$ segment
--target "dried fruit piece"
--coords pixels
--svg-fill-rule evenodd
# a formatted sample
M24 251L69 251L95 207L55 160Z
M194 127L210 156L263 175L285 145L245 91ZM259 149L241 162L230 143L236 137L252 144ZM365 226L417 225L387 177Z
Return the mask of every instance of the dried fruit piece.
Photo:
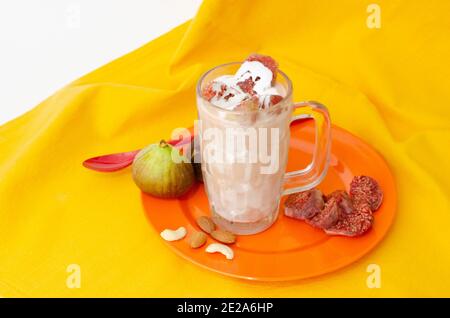
M212 219L206 216L201 216L195 220L200 229L209 234L214 231L216 227Z
M255 93L253 89L255 85L255 82L251 79L253 78L249 77L243 81L237 83L236 85L240 87L242 91L251 95L254 95Z
M377 182L373 178L366 176L360 175L362 176L355 176L352 180L350 186L350 195L355 204L364 203L364 202L368 203L372 212L376 211L380 206L382 202L383 197L383 193Z
M275 83L278 70L278 64L272 57L258 54L252 54L245 60L250 62L253 61L257 61L261 63L265 66L270 69L273 75L272 80L272 84L274 84Z
M311 218L306 220L307 223L313 226L318 228L325 229L330 227L337 223L339 219L340 215L340 208L335 198L333 198L326 202L324 207L321 211Z
M198 248L202 246L206 243L207 239L207 235L203 232L197 231L190 236L189 244L191 248Z
M228 244L233 244L236 240L236 236L233 234L229 232L222 230L219 229L212 232L211 231L211 236L216 240L223 243Z
M371 209L369 204L365 203L360 205L354 209L352 213L348 214L341 215L339 221L333 226L325 230L326 233L330 235L337 235L348 236L352 237L362 235L372 227L373 221L373 217Z
M279 95L271 95L270 100L270 106L276 105L278 103L283 99L283 97Z
M202 90L202 94L203 98L209 101L217 95L218 97L222 97L225 93L227 89L227 85L219 82L216 82L215 80L210 82L204 86Z
M345 190L337 190L326 196L326 200L327 202L332 199L334 199L340 208L342 213L349 214L353 212L354 208L351 199Z
M326 202L324 208L312 218L306 220L307 223L313 226L318 228L325 229L329 228L336 224L344 215L349 214L354 212L354 208L352 202L350 198L346 192L342 190L338 190L326 196Z
M213 243L209 245L208 245L206 249L204 250L208 253L215 253L217 252L223 254L226 258L226 259L230 260L234 258L234 253L232 249L230 247L223 244L217 243Z
M259 109L259 100L257 96L253 96L253 97L247 99L243 101L237 106L236 106L235 110L242 111L247 111L249 112L254 111Z
M166 229L161 232L160 235L164 240L169 241L176 241L181 239L185 237L187 232L185 228L184 227L180 227L176 230Z
M286 216L302 220L308 219L319 213L324 206L323 194L320 190L316 189L309 190L289 195L285 202L285 208L284 212Z
M356 176L352 181L350 188L350 196L343 190L338 190L333 192L325 197L325 204L323 204L323 197L320 191L314 189L294 194L289 196L285 203L285 215L304 220L309 224L322 229L329 235L339 235L352 237L361 235L368 231L372 226L374 218L372 212L380 206L382 200L383 194L376 181L369 177L365 176Z
M278 95L266 95L262 97L260 97L260 108L263 109L267 109L275 105L280 102L283 98L282 96Z
M212 82L209 82L202 90L202 94L203 98L204 98L208 101L210 101L216 94L216 92L214 91Z

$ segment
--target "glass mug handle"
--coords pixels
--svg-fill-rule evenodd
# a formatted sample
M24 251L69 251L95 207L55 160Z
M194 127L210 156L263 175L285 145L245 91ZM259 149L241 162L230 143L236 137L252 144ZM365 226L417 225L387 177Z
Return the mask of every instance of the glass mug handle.
M315 120L315 143L312 161L307 167L301 170L286 172L284 179L283 195L285 195L310 189L318 185L323 179L327 172L329 164L331 144L331 122L327 108L323 105L314 101L308 101L304 102L294 103L293 117L291 123L297 120L311 118Z

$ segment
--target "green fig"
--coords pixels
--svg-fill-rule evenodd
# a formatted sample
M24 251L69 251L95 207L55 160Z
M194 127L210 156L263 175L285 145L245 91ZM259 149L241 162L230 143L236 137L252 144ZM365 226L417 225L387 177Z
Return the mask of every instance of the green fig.
M157 197L166 198L176 198L186 193L191 187L195 181L194 169L191 163L185 160L183 156L169 144L163 140L158 144L153 144L146 147L137 154L133 162L132 171L134 181L139 188L144 192Z

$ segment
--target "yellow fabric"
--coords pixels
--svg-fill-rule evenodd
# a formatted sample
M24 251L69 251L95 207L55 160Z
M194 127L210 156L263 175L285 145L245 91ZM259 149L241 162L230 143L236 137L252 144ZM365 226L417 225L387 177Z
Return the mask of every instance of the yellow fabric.
M450 183L449 157L450 135L450 19L450 1L376 1L381 7L381 29L367 28L368 1L259 1L205 1L195 18L139 49L99 69L67 86L26 114L0 127L0 295L4 297L25 296L265 296L269 297L288 296L450 296L450 242L448 236L450 225L449 195ZM111 174L96 173L81 167L82 160L93 155L135 149L168 136L173 127L190 126L196 117L194 87L201 72L219 63L241 60L253 51L274 56L294 83L296 100L315 99L328 105L334 123L347 129L369 142L387 159L396 177L399 200L396 221L385 240L372 252L356 263L334 273L309 280L285 283L257 283L228 278L202 269L180 258L166 247L145 218L138 190L131 180L129 170ZM381 289L370 289L366 286L367 266L373 263L381 266ZM81 288L70 289L66 285L68 264L79 264L81 271Z

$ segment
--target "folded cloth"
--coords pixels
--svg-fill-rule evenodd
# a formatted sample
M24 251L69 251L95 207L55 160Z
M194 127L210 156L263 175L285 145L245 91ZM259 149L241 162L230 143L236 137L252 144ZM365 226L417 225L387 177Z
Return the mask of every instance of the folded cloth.
M139 49L81 78L59 91L26 114L0 127L0 295L4 297L23 296L178 296L283 297L316 296L450 296L449 190L450 186L449 152L450 138L450 60L449 21L450 1L377 1L378 6L362 1L268 1L210 1L204 2L195 18ZM82 168L81 161L92 156L135 149L168 136L174 127L190 127L196 116L194 87L201 73L220 63L242 60L253 51L277 58L281 67L293 80L296 100L316 99L328 106L334 123L351 131L375 147L388 161L397 181L399 201L397 218L389 234L375 250L354 264L334 273L300 282L280 283L243 282L206 271L180 258L165 246L155 231L151 230L142 209L139 191L132 182L129 170L111 174L96 173ZM381 270L381 289L371 289L367 283L369 264L377 264ZM70 279L80 270L81 285L72 285Z

